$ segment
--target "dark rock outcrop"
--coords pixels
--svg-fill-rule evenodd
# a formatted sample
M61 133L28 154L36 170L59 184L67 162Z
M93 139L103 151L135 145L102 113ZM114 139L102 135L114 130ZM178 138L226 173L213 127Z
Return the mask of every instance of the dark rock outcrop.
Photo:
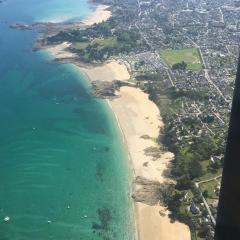
M138 176L135 180L134 182L135 186L135 190L133 194L132 193L132 198L133 198L135 202L141 202L152 206L157 204L161 199L161 185L160 183L156 181L152 181L147 179L143 177Z
M97 81L93 81L92 84L94 92L94 94L96 97L105 98L112 98L116 97L116 96L115 92L120 89L120 87L124 84L121 81L115 80L111 82L109 81L103 81L99 80Z

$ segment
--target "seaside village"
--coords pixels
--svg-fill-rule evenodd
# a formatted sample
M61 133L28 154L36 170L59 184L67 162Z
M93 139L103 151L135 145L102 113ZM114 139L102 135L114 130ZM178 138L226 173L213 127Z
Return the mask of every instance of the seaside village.
M119 90L123 86L135 86L143 90L155 104L159 107L164 126L155 140L159 145L148 150L148 155L154 160L168 151L172 152L174 156L168 166L168 170L163 173L167 182L154 184L143 180L143 186L151 185L155 195L164 207L169 210L169 216L172 222L178 221L185 224L190 228L192 240L213 239L221 180L222 169L231 104L237 65L238 48L240 32L240 1L226 0L211 1L205 0L126 0L119 1L108 0L97 0L96 3L107 5L112 16L106 21L88 26L84 26L77 28L68 24L45 26L48 30L43 39L37 43L37 47L45 47L58 44L69 43L67 50L71 57L57 60L70 62L74 60L79 66L92 66L115 60L127 66L131 78L124 81L110 81L94 82L95 91L100 97L113 99L117 98L115 90ZM161 211L162 215L166 215L167 211ZM149 163L145 163L142 168L147 167ZM55 34L49 34L50 30ZM139 201L145 201L141 197Z

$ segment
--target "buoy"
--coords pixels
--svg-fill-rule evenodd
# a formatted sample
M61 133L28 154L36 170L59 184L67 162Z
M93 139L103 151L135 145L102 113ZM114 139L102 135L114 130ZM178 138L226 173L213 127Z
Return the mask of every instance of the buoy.
M87 215L84 215L84 218L87 218Z
M67 209L70 209L70 206L68 204Z
M7 217L4 217L4 222L9 222L10 221L10 217L9 216L5 216Z

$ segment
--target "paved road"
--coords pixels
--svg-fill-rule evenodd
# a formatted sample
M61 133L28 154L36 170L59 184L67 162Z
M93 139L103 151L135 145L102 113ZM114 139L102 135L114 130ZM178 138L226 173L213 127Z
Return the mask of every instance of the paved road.
M197 182L195 184L198 189L200 193L205 207L210 217L211 221L214 226L216 225L216 221L213 215L212 214L211 210L206 200L202 194L202 193L199 187L199 184L204 183L210 182L211 181L216 180L221 177L223 176L221 175L214 177L210 179Z
M195 183L195 184L199 191L203 201L203 203L207 211L209 216L210 216L211 221L214 226L216 225L216 221L213 215L212 214L212 213L208 204L206 200L202 194L201 190L199 188L199 184Z

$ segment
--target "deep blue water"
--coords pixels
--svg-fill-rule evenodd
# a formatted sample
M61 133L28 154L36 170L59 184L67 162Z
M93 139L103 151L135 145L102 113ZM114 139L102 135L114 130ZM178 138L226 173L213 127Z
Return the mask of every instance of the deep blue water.
M93 7L84 0L8 0L0 5L0 240L46 240L50 239L63 240L89 240L96 239L133 240L133 230L129 182L128 159L119 130L112 114L104 101L94 98L91 94L91 87L81 72L72 65L61 65L53 63L50 55L46 52L32 52L32 44L37 35L34 31L19 31L8 27L10 23L17 22L51 21L81 19L91 12ZM10 221L4 222L6 216L10 216Z

